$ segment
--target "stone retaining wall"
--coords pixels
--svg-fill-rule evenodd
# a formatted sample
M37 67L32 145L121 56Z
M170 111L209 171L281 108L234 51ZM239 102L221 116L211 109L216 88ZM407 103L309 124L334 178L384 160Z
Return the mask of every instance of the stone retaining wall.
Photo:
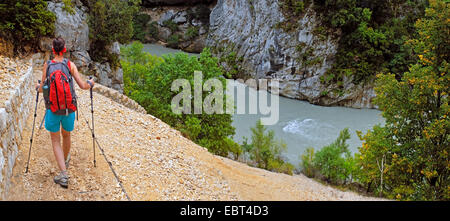
M109 98L116 102L125 106L137 112L145 114L147 113L145 109L136 102L128 97L122 94L118 91L104 86L99 84L95 84L93 91L103 95L104 96Z
M22 139L22 132L26 124L26 121L34 106L36 93L35 93L33 81L35 82L32 65L31 64L27 71L21 76L19 84L6 102L4 107L0 108L0 135L1 139L0 146L0 200L5 198L10 186L10 180L17 155L18 155L18 147L19 143Z

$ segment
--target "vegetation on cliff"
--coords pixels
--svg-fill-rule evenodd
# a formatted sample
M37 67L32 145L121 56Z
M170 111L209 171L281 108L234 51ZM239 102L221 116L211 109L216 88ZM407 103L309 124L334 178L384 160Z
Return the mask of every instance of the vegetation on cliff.
M9 40L14 44L16 51L21 50L23 46L29 44L33 46L36 46L40 37L45 36L52 35L54 31L54 23L56 18L53 13L47 10L47 2L43 0L30 1L24 0L5 0L0 3L0 36Z

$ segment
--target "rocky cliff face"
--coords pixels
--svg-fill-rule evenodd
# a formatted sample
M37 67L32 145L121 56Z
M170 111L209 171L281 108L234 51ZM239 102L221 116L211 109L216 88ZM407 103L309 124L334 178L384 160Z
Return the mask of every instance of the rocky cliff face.
M211 5L201 3L190 6L188 2L182 3L187 5L173 6L161 6L148 8L144 8L140 13L149 15L149 21L143 26L144 38L139 40L144 43L157 43L162 44L172 48L181 49L184 51L194 53L200 53L205 46L206 39L209 26L209 16L211 9Z
M371 99L375 96L372 85L354 85L351 79L344 79L344 92L336 93L337 85L326 85L321 83L321 78L334 62L334 57L337 51L339 34L319 35L316 30L321 26L320 20L312 7L307 8L303 17L298 20L294 30L285 31L281 26L286 19L279 6L279 0L242 1L232 0L218 0L210 16L210 27L206 45L214 48L218 56L225 56L231 51L236 52L246 76L261 79L276 79L280 81L280 94L290 98L305 100L315 104L326 105L339 105L358 108L372 108Z
M69 58L76 64L80 72L90 75L94 75L99 83L117 90L123 93L123 72L121 68L112 69L109 63L100 63L92 61L89 54L89 27L87 21L87 8L78 1L74 7L75 13L71 14L67 12L63 9L64 3L60 2L56 2L48 1L48 10L52 12L56 15L55 30L54 37L62 36L65 40ZM34 56L35 63L42 63L49 57L52 46L52 38L43 38L40 42L40 48L48 55L39 54ZM120 48L117 42L107 48L112 53L120 54Z

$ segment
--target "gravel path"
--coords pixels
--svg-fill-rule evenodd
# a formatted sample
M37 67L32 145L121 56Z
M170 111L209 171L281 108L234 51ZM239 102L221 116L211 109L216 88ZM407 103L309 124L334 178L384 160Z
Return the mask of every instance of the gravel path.
M271 200L379 200L375 198L364 197L352 192L344 192L321 184L301 175L292 176L270 172L210 154L207 150L182 137L180 133L161 121L149 115L139 113L94 92L95 126L96 137L116 172L131 200L254 200L258 201ZM89 91L78 91L80 106L79 120L75 124L75 129L72 135L72 158L69 170L70 179L69 189L64 189L53 183L53 177L58 173L51 146L49 134L45 129L37 130L44 113L44 104L39 105L29 173L24 174L31 132L32 116L30 115L19 150L19 155L14 168L11 188L8 200L127 200L103 156L96 150L97 168L93 167L92 137L84 119L91 121ZM41 72L36 70L36 75L40 76Z

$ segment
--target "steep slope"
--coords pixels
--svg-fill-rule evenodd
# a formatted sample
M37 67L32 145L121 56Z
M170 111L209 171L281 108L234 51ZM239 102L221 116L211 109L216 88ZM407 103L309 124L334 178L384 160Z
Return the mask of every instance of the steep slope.
M95 122L96 136L107 158L111 163L126 192L131 200L372 200L377 198L368 198L349 192L343 192L318 183L301 175L292 176L274 173L248 166L244 164L210 154L207 150L182 137L180 133L154 117L134 111L98 93L94 93ZM90 106L89 91L78 91L80 106L79 121L76 121L75 129L72 136L72 160L69 169L70 180L69 189L64 189L53 183L53 176L58 174L48 132L38 128L44 112L42 103L38 112L29 173L24 173L26 164L33 117L30 114L19 149L19 154L13 171L12 186L7 200L128 200L105 159L96 146L97 168L93 166L92 138L85 120L90 121ZM41 72L36 70L36 75L40 76Z

